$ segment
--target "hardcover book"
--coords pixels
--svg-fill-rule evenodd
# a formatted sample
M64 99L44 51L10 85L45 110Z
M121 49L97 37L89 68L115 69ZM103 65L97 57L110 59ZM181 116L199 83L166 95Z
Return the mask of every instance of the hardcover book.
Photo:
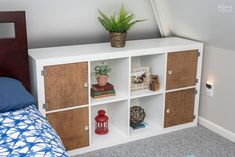
M91 92L91 96L94 98L99 97L103 96L101 97L111 96L115 95L115 90L114 89L110 90L102 91L95 91L92 87Z
M108 94L112 94L116 92L115 91L114 89L110 90L102 91L94 91L92 88L91 90L91 94L92 96L96 96Z
M115 96L115 93L110 93L112 94L107 94L95 96L91 96L94 98L102 98L111 96Z
M92 89L95 91L100 91L113 90L114 88L114 86L112 84L108 83L104 86L100 86L97 84L92 85Z

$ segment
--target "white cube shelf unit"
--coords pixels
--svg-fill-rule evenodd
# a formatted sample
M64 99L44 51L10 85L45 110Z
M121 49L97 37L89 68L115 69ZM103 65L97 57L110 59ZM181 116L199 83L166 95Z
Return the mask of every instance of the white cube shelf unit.
M63 143L71 156L111 146L178 130L198 125L197 124L199 99L200 87L203 44L195 41L174 37L169 38L127 41L125 48L112 48L109 43L105 43L81 45L34 49L30 49L29 54L31 81L33 94L37 99L39 110L48 120L60 136ZM90 96L91 92L91 85L97 82L95 76L91 74L94 68L100 61L104 61L111 66L112 70L109 76L109 82L115 86L116 95L108 97L95 99ZM148 89L135 91L131 91L131 69L139 66L149 66L152 75L159 75L160 87L159 91L152 91ZM144 128L133 130L130 126L130 108L135 105L140 106L146 111L146 117L144 121L149 125ZM105 135L99 135L95 134L95 118L99 109L105 109L109 118L109 133ZM73 124L69 129L65 127L70 123Z

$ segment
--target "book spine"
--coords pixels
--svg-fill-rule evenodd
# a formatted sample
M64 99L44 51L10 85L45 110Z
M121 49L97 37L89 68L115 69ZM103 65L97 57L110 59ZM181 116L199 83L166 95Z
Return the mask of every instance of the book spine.
M96 91L100 91L113 90L115 88L113 86L109 86L100 88L98 88L94 86L92 86L92 89Z
M110 93L112 94L108 94L96 96L91 96L94 98L102 98L111 96L115 96L115 93Z
M103 91L99 91L99 92L92 90L91 89L91 94L95 96L97 96L107 94L111 94L115 93L115 90Z

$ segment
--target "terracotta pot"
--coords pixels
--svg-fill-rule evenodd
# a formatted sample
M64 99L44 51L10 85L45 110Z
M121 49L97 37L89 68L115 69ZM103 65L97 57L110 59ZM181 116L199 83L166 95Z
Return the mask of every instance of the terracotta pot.
M122 33L110 32L111 42L111 46L114 47L118 48L125 47L126 40L127 34L128 33Z
M101 75L97 78L97 82L99 86L105 86L107 83L108 79L108 75Z

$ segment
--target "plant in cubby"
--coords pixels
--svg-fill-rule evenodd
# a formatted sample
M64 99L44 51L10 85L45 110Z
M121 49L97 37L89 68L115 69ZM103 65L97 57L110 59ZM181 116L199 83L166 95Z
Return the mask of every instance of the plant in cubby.
M105 61L101 61L100 65L95 66L94 71L94 75L96 76L97 80L99 86L104 86L106 85L108 80L109 74L111 72L111 68Z
M98 98L110 96L116 95L115 94L114 86L112 84L108 83L109 74L111 71L111 67L104 61L100 61L102 62L98 65L94 67L94 71L93 73L95 76L97 80L97 84L92 85L91 92L91 96L94 98Z

